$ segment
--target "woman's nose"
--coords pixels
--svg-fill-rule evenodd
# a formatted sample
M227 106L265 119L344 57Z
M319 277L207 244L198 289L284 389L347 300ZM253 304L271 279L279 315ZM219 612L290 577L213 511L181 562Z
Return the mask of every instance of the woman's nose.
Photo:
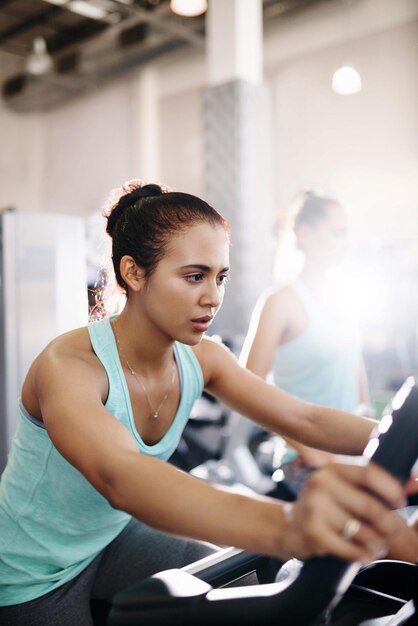
M201 304L204 306L208 306L211 308L218 308L222 302L223 298L222 288L216 283L210 283L210 286L208 283L201 298Z

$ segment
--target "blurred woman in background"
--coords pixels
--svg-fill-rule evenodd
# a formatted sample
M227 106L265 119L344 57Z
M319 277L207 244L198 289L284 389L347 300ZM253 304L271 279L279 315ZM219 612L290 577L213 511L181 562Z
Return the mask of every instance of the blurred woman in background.
M271 374L276 386L290 394L309 402L352 412L364 413L364 409L369 406L368 386L362 357L360 332L344 306L344 300L330 277L330 271L338 266L345 256L348 245L348 222L345 210L336 200L308 192L302 196L293 219L294 240L303 257L303 265L296 277L283 286L275 286L262 295L255 309L241 357L242 364L265 379ZM329 453L311 448L288 438L282 463L286 484L296 496L311 472L337 457Z

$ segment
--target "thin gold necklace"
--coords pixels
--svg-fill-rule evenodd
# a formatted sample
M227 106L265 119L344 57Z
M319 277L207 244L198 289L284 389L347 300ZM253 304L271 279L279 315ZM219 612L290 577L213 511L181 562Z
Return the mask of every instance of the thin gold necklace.
M147 401L151 410L151 417L156 420L160 417L159 413L162 407L167 399L175 380L175 364L173 361L172 368L172 377L168 389L157 408L154 407L149 397L148 393L144 384L141 379L132 367L129 362L127 358L126 354L121 345L119 339L116 329L116 321L113 321L113 328L117 344L122 355L124 359L129 371L136 381L140 386L144 392Z

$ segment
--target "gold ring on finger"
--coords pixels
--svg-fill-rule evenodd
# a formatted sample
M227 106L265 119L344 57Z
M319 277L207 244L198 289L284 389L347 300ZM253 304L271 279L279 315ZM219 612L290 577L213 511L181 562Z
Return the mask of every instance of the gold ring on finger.
M361 525L360 521L354 517L350 517L346 522L343 528L342 532L342 536L345 540L350 541L356 536L360 529Z

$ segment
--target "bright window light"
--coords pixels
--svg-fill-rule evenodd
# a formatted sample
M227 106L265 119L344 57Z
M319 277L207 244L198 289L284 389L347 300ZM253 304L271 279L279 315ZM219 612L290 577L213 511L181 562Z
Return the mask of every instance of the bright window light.
M389 306L387 289L384 276L374 267L361 263L353 263L345 266L336 271L332 277L335 287L338 303L342 310L344 310L347 316L356 319L361 325L370 323L375 324L386 314Z

